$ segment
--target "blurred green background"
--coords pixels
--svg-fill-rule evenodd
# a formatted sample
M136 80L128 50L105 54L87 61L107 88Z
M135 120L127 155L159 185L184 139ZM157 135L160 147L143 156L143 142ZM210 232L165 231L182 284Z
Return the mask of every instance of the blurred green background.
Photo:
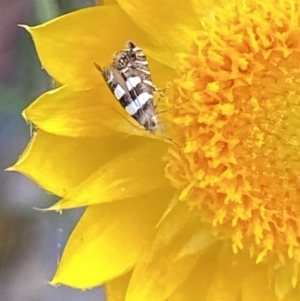
M35 184L28 179L17 173L3 170L15 163L30 139L30 127L21 116L23 109L42 93L52 88L52 80L41 67L30 36L24 29L17 26L18 24L37 25L60 15L85 7L94 5L94 0L0 0L0 301L70 301L99 301L104 300L103 290L100 288L84 292L63 286L57 287L50 286L48 282L54 274L59 257L70 233L83 210L66 211L62 213L42 212L33 209L33 207L47 207L58 199L54 196L47 194Z

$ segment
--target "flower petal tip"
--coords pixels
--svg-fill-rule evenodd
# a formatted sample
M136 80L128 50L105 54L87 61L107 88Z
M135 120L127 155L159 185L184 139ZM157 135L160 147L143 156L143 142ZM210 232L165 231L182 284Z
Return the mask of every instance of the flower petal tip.
M11 166L7 167L4 171L16 171L22 173L22 168L19 167L21 166L23 161L24 161L24 156L20 156L16 162Z
M18 168L20 164L20 160L21 162L20 157L18 160L14 165L10 166L3 170L6 171L12 172L18 171L16 172L20 172L22 171Z
M52 280L47 283L52 286L57 287L59 286L59 283L53 280L56 278L53 278Z
M46 212L47 211L52 211L61 212L62 210L61 206L56 203L55 204L47 208L33 208L37 210Z
M23 28L27 31L30 32L30 27L28 25L22 24L18 24L18 26Z
M6 171L16 171L15 166L11 166L5 169L3 170Z
M47 208L43 208L33 207L33 209L38 211L45 212L52 211L50 208L52 207Z
M27 112L27 109L24 109L21 114L23 118L24 118L26 122L28 122L26 110Z

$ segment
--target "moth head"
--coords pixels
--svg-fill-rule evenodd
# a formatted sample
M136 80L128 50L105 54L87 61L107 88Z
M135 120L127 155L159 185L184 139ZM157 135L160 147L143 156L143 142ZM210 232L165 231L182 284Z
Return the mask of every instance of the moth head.
M120 70L124 68L128 65L129 61L127 53L123 51L119 52L118 52L114 55L112 65L115 69Z

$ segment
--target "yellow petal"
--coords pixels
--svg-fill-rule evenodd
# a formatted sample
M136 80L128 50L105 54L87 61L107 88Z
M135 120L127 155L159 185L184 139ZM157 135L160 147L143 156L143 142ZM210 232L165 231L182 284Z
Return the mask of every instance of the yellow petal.
M126 274L105 284L106 297L107 301L123 301L125 298L128 285L131 276L131 272L130 272Z
M158 88L165 88L166 84L167 83L175 78L176 74L173 68L169 67L162 63L148 56L149 69L150 69L154 85Z
M281 300L292 290L292 283L291 279L293 278L294 270L294 265L289 262L286 263L286 264L281 267L277 268L275 275L274 284L274 289L277 297Z
M57 195L64 196L98 168L98 166L112 157L118 150L117 146L120 142L119 136L109 137L105 139L83 139L65 138L46 133L40 130L32 139L17 162L9 170L17 171L27 176L43 187L47 190Z
M134 121L116 101L107 87L103 89L92 89L77 91L68 86L64 86L54 90L47 92L41 96L24 111L25 117L32 122L39 128L47 132L59 135L74 137L87 137L108 136L115 132L120 132L141 135L148 134L145 130L134 123Z
M54 90L47 92L42 95L28 107L24 111L24 116L38 127L44 131L58 135L76 137L90 137L111 135L112 131L108 127L110 124L116 126L117 121L125 123L123 118L116 114L108 104L107 98L111 98L108 89L73 91L69 86L64 86ZM107 122L106 117L110 120ZM105 125L105 120L108 125Z
M116 4L116 0L96 0L95 3L97 5L103 5Z
M211 300L227 301L232 300L240 300L237 296L240 292L240 283L256 268L254 260L250 260L247 252L237 254L233 254L230 246L227 241L223 242L219 241L205 250L202 254L194 270L189 279L170 296L169 301ZM255 300L264 300L262 297Z
M173 238L167 245L158 246L154 243L155 247L151 250L147 250L146 254L142 260L138 262L133 272L128 289L126 301L138 301L151 300L162 301L167 299L173 291L187 279L197 263L199 256L200 247L195 247L191 239L198 230L201 223L199 218L195 217L189 212L185 210L191 219L185 219L186 222L177 229L175 237L172 233L174 228L178 226L177 224L169 223L169 230ZM186 252L186 246L190 246L190 252ZM163 236L167 239L166 232L164 231Z
M268 280L268 268L260 263L252 273L249 273L248 277L243 281L241 289L241 300L246 301L258 301L256 300L270 301L279 300L275 296L273 289L270 288ZM299 294L298 297L299 299Z
M161 192L156 190L156 193L150 195L146 198L129 199L116 203L89 206L72 233L64 251L60 264L52 282L52 284L62 283L77 288L87 288L96 286L115 278L127 272L132 268L145 244L154 233L155 226L167 203L167 199L161 198Z
M216 259L222 244L223 243L219 242L207 249L201 256L195 268L188 279L177 289L172 294L167 301L181 301L202 300L206 300L207 296L207 292L211 284L211 279L214 272L216 268L217 263Z
M195 0L189 0L190 3L193 8L199 19L200 21L203 17L207 17L214 13L218 8L219 7L223 7L223 8L231 4L229 2L228 0L212 0L206 1L208 0L203 1Z
M111 202L139 196L146 194L160 187L169 186L164 176L164 164L161 159L162 155L165 151L166 147L163 143L152 141L148 141L141 144L135 144L135 149L125 149L111 160L101 166L92 174L78 186L67 195L60 201L49 208L49 210L58 210L95 204ZM122 147L121 142L117 148Z
M150 1L144 0L119 0L117 1L122 8L132 19L138 27L142 28L151 41L155 41L155 48L148 49L148 53L159 61L171 66L174 64L174 55L179 52L185 51L190 47L193 37L193 32L202 28L196 15L189 2L190 1L174 0L164 0L166 1L154 0Z
M49 73L54 78L61 84L71 84L77 87L89 87L99 85L99 74L94 65L94 61L100 65L107 65L111 60L113 53L124 48L125 42L129 39L134 39L137 43L145 41L145 36L133 23L120 8L118 5L105 5L79 10L63 16L36 27L24 27L29 31L33 38L39 56L43 66Z
M167 246L174 240L176 240L183 228L192 220L194 216L189 211L185 203L179 202L173 207L167 216L165 216L163 220L161 220L158 226L158 232L153 245L153 249L160 249ZM204 249L213 244L217 241L217 238L212 235L209 226L203 223L199 223L196 219L197 226L197 230L189 237L191 238L186 237L186 243L178 254L178 258L182 257L196 253L200 250Z
M209 287L206 300L209 301L213 301L217 300L222 301L235 301L238 299L240 292L240 287L242 282L247 275L251 273L255 266L254 261L249 259L249 255L246 251L242 254L233 254L232 249L230 245L225 243L223 247L218 255L216 268L211 279L210 287ZM256 300L266 300L263 298L257 298Z
M294 290L290 290L286 296L281 300L284 301L299 301L299 287L298 285L298 289Z

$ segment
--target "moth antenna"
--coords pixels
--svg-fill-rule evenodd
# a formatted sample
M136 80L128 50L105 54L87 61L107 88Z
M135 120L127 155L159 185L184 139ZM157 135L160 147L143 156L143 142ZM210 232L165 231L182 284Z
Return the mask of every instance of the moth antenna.
M189 101L190 100L187 100L185 101L175 105L172 107L161 111L157 112L157 115L167 112L185 103Z
M158 88L155 86L154 87L154 92L156 95L157 93L160 98L161 98L165 95L167 88L162 88L164 89Z
M156 109L158 106L166 91L166 89L161 89L159 90L164 92L160 92L156 93L158 94L158 99L154 107ZM159 115L159 111L155 112L158 114L156 115Z
M155 85L155 88L154 93L158 95L158 100L156 104L155 103L155 108L157 107L161 99L163 98L169 88L170 89L172 87L172 83L168 83L166 87L162 89L163 88L157 88Z
M166 89L162 89L155 87L154 93L158 95L158 99L155 105L154 106L155 110L156 109L160 101L163 97L165 95Z
M163 138L169 141L173 144L179 149L180 149L180 148L179 144L169 137L166 136Z

